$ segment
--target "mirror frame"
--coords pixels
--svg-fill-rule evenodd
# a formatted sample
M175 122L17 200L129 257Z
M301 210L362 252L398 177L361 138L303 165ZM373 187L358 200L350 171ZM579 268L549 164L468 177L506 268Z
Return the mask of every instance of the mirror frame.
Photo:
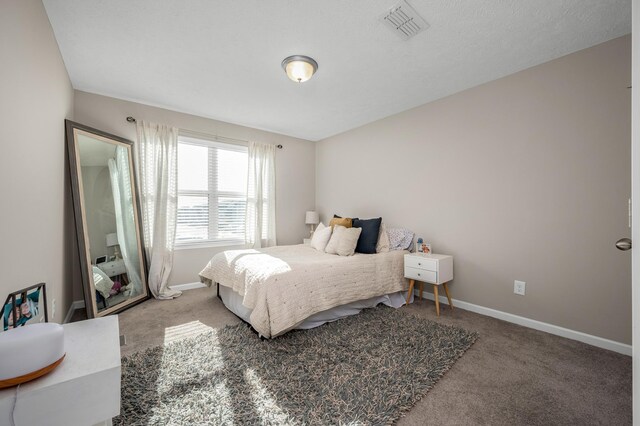
M77 240L85 305L87 316L90 319L120 312L150 298L150 291L148 285L148 272L147 259L142 231L143 230L136 178L133 150L133 142L123 138L65 119L66 138L68 153L70 178L72 190L73 207L75 219ZM78 145L76 139L78 133L87 134L91 137L109 143L126 147L129 152L129 164L133 188L132 193L134 201L134 212L141 271L140 275L144 292L137 296L115 306L107 308L102 311L98 311L95 292L89 247L89 236L87 230L87 221L84 203L82 177Z

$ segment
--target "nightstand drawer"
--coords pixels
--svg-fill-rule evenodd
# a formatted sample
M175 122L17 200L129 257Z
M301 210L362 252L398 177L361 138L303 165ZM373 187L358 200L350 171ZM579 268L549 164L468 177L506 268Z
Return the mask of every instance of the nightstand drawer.
M433 283L437 283L437 273L434 271L428 271L423 269L419 269L407 266L405 266L404 271L404 277L424 282Z
M419 256L412 255L408 256L405 256L405 266L413 268L420 269L428 271L437 271L438 263L437 259L430 259L425 257Z

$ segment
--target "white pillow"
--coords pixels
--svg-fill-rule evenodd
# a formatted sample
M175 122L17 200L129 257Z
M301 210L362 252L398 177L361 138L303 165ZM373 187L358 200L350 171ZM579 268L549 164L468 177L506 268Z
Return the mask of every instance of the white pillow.
M345 229L340 236L337 249L337 254L340 256L350 256L354 254L362 228L345 228Z
M362 230L361 228L349 228L339 225L334 225L333 233L324 251L329 254L337 254L341 256L349 256L353 254L357 245L357 242Z
M311 247L319 251L324 251L331 237L332 233L332 228L324 226L324 224L320 223L313 234L310 244Z
M335 225L333 228L333 232L328 243L325 248L325 252L329 254L337 254L337 250L339 243L340 238L342 234L347 228L343 226L339 225Z
M382 253L389 252L389 244L390 246L389 237L387 232L385 223L381 223L376 249L376 253Z
M92 265L92 268L94 284L95 289L107 300L110 296L110 291L114 283L98 266Z
M411 248L413 243L414 233L408 229L402 228L389 228L387 231L390 243L390 250L403 250Z

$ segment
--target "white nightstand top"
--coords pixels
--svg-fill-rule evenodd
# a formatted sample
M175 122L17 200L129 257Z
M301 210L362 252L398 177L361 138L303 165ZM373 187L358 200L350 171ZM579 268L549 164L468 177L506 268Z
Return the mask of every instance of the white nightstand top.
M414 256L428 258L439 260L445 259L451 257L453 257L449 255L437 254L411 253L409 253L404 256Z

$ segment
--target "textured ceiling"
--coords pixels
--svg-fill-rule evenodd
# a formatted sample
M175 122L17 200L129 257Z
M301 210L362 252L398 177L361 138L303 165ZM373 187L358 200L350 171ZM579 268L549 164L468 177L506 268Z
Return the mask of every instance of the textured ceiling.
M73 85L76 89L144 103L311 140L318 140L631 32L631 0L408 0L431 27L405 42L377 20L396 0L330 0L316 1L284 0L135 0L43 0ZM309 55L319 62L319 72L309 81L300 85L289 81L280 66L282 59L293 54Z

